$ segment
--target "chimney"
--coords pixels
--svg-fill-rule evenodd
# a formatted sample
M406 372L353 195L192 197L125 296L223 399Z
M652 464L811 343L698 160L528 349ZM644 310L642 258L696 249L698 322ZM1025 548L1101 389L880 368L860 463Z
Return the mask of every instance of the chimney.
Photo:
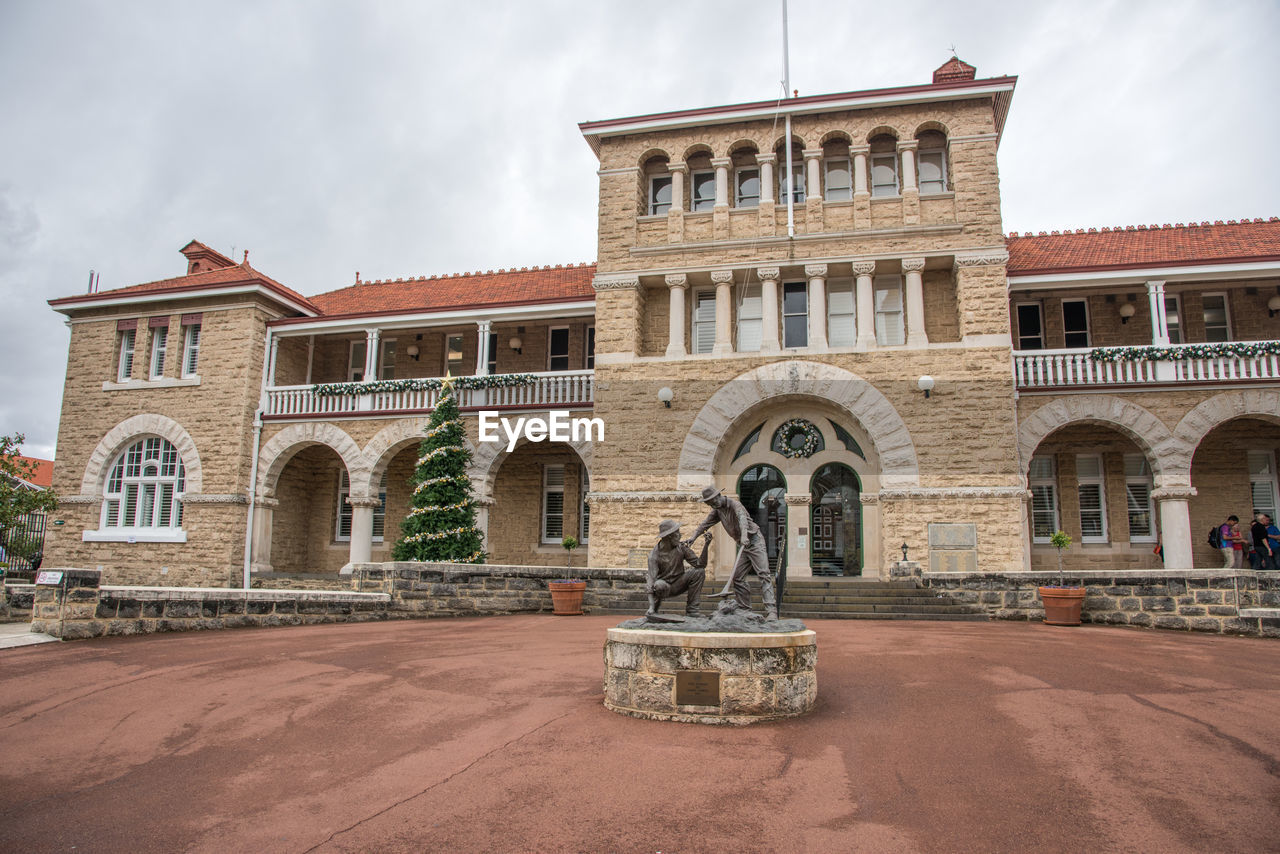
M976 67L968 64L953 55L953 57L933 72L933 84L943 84L961 81L974 80L976 76Z

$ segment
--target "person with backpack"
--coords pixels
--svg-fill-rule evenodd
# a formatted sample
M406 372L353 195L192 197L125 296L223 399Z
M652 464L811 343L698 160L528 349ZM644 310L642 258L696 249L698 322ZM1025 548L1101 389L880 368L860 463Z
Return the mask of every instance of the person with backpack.
M1267 524L1268 516L1264 513L1258 513L1250 527L1250 535L1252 540L1253 550L1250 555L1252 568L1259 571L1270 570L1275 567L1275 558L1267 534Z
M1237 544L1244 544L1239 532L1239 518L1234 514L1227 517L1226 521L1210 532L1210 544L1213 545L1215 538L1217 542L1216 547L1221 551L1224 560L1223 569L1242 568L1243 564L1243 551L1237 548Z

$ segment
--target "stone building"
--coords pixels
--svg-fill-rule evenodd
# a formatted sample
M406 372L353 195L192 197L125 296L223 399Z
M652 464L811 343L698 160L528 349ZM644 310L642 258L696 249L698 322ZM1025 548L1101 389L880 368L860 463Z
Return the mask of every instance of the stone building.
M1061 527L1079 543L1066 557L1074 568L1150 568L1185 568L1220 564L1202 533L1227 514L1276 509L1280 405L1280 220L1184 224L1016 236L1003 233L996 154L1017 78L977 78L974 68L952 58L924 85L665 113L579 125L599 161L598 263L362 283L309 298L195 241L183 248L187 274L159 282L51 301L72 329L56 474L65 523L50 530L47 565L102 566L109 582L238 585L255 572L339 573L347 563L386 559L406 509L416 449L443 374L491 377L460 393L474 455L471 474L492 563L553 564L564 560L561 537L577 535L592 566L625 566L650 545L660 519L700 520L697 492L710 483L740 497L765 529L771 559L792 575L884 575L903 550L931 570L1005 572L1053 565L1048 535ZM567 441L480 442L478 412L492 410L513 420L563 411L604 424L604 434ZM735 556L732 542L716 541L713 564L722 575Z

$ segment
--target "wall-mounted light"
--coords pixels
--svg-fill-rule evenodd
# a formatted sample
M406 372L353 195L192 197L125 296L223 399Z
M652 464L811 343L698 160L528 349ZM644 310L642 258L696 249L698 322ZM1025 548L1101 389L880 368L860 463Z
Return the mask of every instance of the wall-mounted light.
M514 336L509 339L508 345L511 349L518 354L522 354L522 347L523 343L521 338L518 336Z
M1268 301L1267 305L1269 312L1269 317L1275 317L1278 312L1280 312L1280 286L1277 286L1277 294L1272 296Z
M405 350L406 354L415 361L419 360L420 349L415 345L410 344Z
M903 562L907 562L908 558L908 546L905 540L901 547L901 549L903 556Z
M923 391L926 399L930 397L930 394L935 385L935 379L928 375L923 375L919 377L917 385L920 390Z
M1126 302L1120 306L1118 311L1121 319L1122 324L1126 324L1136 313L1136 308L1133 303Z
M659 400L663 403L666 408L670 408L674 395L672 389L669 387L665 386L660 388L657 394Z

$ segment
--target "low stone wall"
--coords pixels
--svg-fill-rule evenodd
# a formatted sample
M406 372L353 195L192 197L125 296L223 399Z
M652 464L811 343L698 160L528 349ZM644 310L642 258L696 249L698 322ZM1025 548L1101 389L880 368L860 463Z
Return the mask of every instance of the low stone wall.
M97 570L65 569L61 583L36 585L31 630L66 639L253 626L270 626L377 620L387 619L390 596L374 593L231 589L99 586L100 574Z
M269 573L254 573L251 577L250 586L254 589L287 590L315 590L346 591L352 589L349 577L331 574L296 574L271 572Z
M384 592L392 597L391 616L467 616L545 612L553 610L547 581L569 577L565 569L551 567L438 563L394 562L357 564L352 567L352 586L354 590ZM644 609L645 570L574 568L570 577L587 582L582 606L585 613L602 610Z
M957 602L982 606L993 619L1040 620L1044 613L1036 588L1043 585L1085 586L1086 590L1081 622L1280 638L1280 605L1280 573L1233 570L1116 570L1067 573L1060 582L1058 572L1027 572L988 574L923 573L920 577L925 586L945 593Z
M29 614L33 607L35 588L34 583L5 583L3 589L3 604L8 606L11 612L24 613Z

